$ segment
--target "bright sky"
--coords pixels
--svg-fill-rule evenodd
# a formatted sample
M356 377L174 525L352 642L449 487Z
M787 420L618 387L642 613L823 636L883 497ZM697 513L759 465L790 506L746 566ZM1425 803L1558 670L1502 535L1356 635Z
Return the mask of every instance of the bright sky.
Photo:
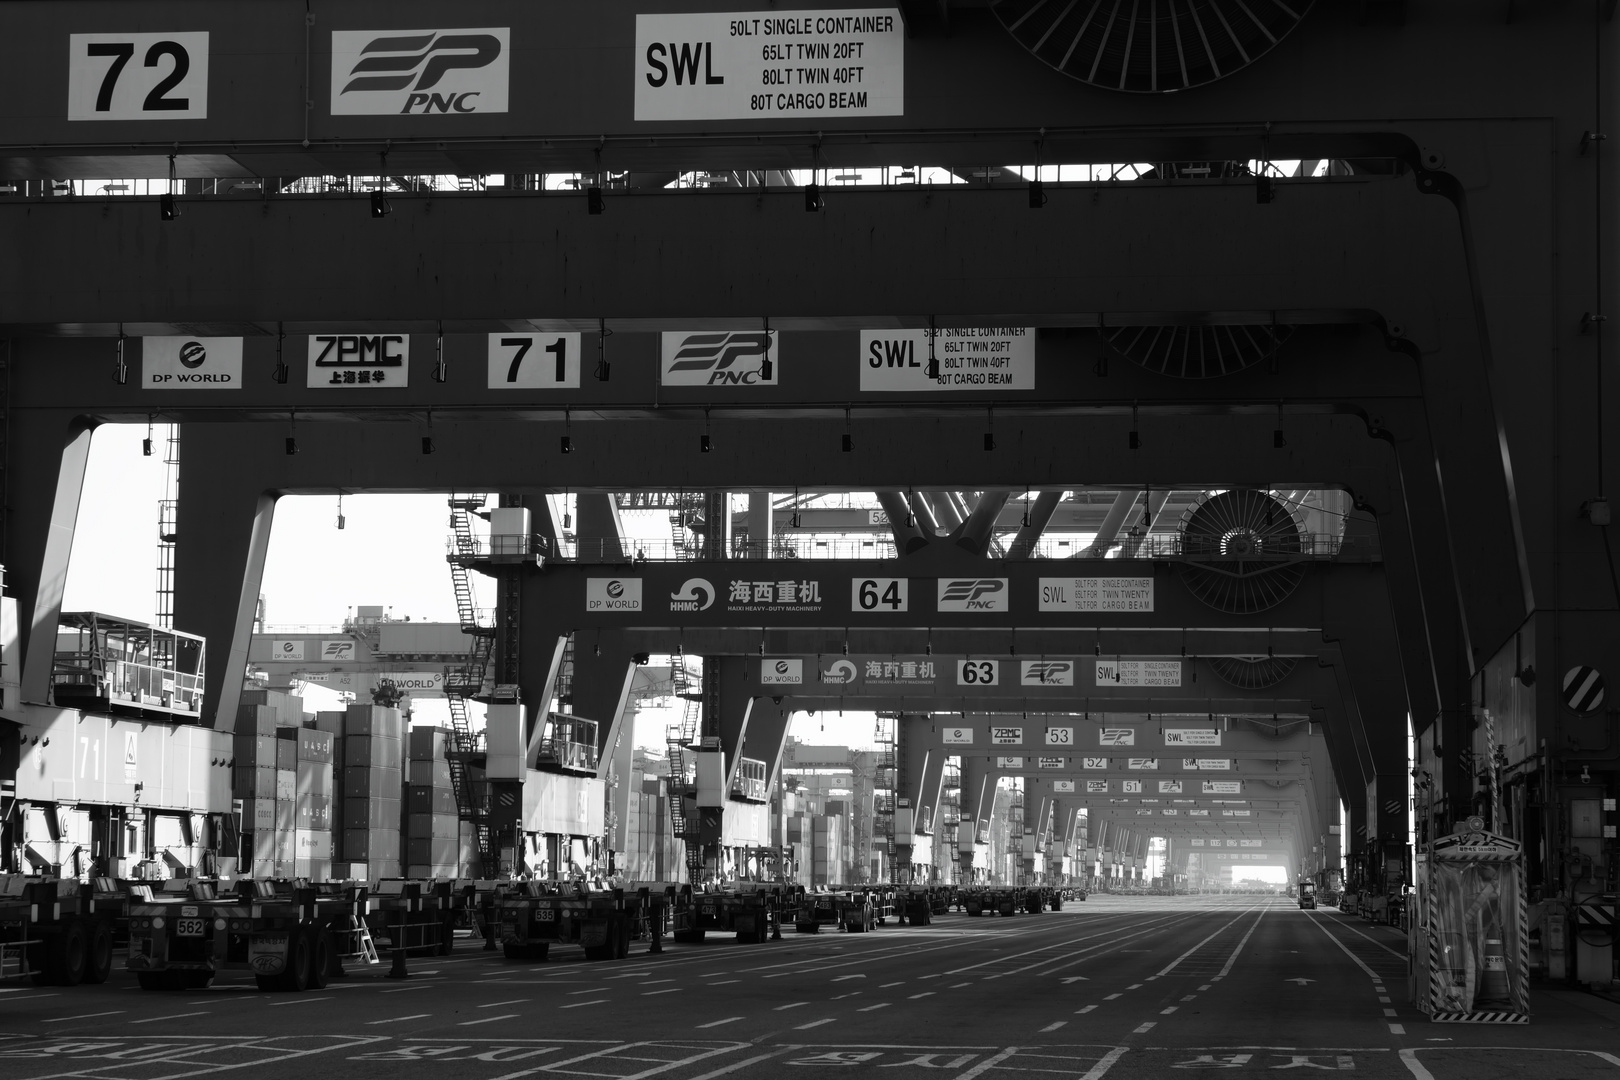
M383 605L397 618L455 622L457 614L445 549L450 533L445 495L375 495L343 497L344 530L336 529L337 497L285 497L277 505L262 587L269 625L337 626L359 605ZM155 622L159 504L164 494L165 427L155 429L153 457L141 455L145 426L104 425L94 434L63 610L95 610L147 622ZM796 716L790 733L810 743L870 747L875 719L871 713L818 714ZM663 750L665 727L679 718L674 708L648 708L639 713L636 744ZM434 724L449 720L444 701L416 702L416 722ZM305 696L308 709L337 708L337 694L314 687ZM473 584L481 605L493 601L493 589L475 575ZM658 521L660 515L635 514L632 530ZM216 656L222 646L209 643Z

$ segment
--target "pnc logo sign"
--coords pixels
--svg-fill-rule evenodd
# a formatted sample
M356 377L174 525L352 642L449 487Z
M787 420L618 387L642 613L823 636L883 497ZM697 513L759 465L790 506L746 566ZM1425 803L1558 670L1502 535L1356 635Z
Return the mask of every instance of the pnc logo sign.
M1021 662L1021 685L1074 686L1075 663L1071 661L1040 660Z
M973 578L969 579L939 579L937 610L958 612L975 611L1007 611L1007 578Z
M693 578L685 581L677 592L670 594L670 611L696 612L706 610L713 604L715 597L714 587L707 579Z
M741 386L777 385L777 332L763 331L701 333L666 332L662 336L661 381L666 386Z
M428 30L404 32L333 31L332 41L331 111L333 115L436 114L503 113L508 112L510 29L498 28Z

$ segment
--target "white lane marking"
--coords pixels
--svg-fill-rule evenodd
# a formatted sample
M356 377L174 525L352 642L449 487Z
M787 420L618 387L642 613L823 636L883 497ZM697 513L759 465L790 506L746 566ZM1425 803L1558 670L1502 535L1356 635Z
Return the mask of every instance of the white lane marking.
M457 1026L472 1026L494 1022L496 1022L507 1019L515 1018L520 1014L505 1014L495 1016L462 1022Z
M1217 981L1229 974L1236 960L1254 932L1258 927L1265 913L1265 909L1261 909L1257 915L1254 923L1240 941L1217 976L1211 981Z
M972 985L971 980L969 981L951 985L949 988L959 988L968 986Z
M773 1011L784 1011L790 1009L800 1007L809 1003L801 1001L802 1002L795 1002L776 1007Z
M568 992L570 996L576 996L586 994L609 991L611 988L602 987L604 988L598 988L584 989L577 991Z
M879 1003L856 1010L861 1012L874 1011L883 1008L889 1007L890 1003Z
M511 999L511 1000L486 1004L477 1006L479 1008L484 1008L499 1007L499 1006L526 1002L530 999Z
M1040 1029L1040 1033L1045 1033L1055 1031L1066 1025L1067 1021L1056 1021Z
M879 988L888 988L896 986L903 985L904 980L897 981L883 984Z
M125 1012L125 1010L112 1010L114 1011L101 1012L48 1019L40 1021L42 1023L56 1023L115 1015Z
M283 1001L271 1002L272 1005L277 1006L289 1005L321 1000L323 995L319 992Z
M427 987L417 986L404 987L389 989L385 989L378 992L382 993L390 993L407 992L415 990L425 989Z
M1206 984L1199 987L1198 989L1200 992L1207 991L1211 989L1211 984Z
M1432 1073L1417 1060L1415 1050L1408 1048L1399 1050L1399 1058L1411 1073L1415 1080L1434 1080Z
M1369 941L1376 946L1393 955L1404 962L1408 960L1407 954L1393 949L1366 934L1344 919L1335 919L1334 921Z
M373 1026L406 1021L430 1017L433 1014L414 1014L410 1015L370 1022L368 1022L368 1026Z
M542 1071L568 1073L572 1071L574 1075L607 1076L564 1068L589 1060L620 1054L621 1059L659 1062L639 1072L614 1077L614 1080L640 1080L722 1054L732 1053L738 1047L733 1044L672 1061L660 1061L656 1058L630 1058L626 1052L644 1047L653 1047L660 1044L645 1042L618 1043L574 1057L500 1075L490 1080L516 1080Z
M710 1071L689 1079L691 1080L713 1080L717 1077L736 1071L778 1055L786 1051L780 1050L769 1053L754 1056L739 1062Z
M1391 999L1387 996L1380 996L1378 999L1381 1003L1388 1004Z
M704 1024L696 1025L697 1029L703 1029L721 1026L743 1019L741 1016L734 1016Z
M664 983L676 981L673 979L666 978L666 979L647 980L639 984L644 986L651 985L658 985Z
M1146 1022L1133 1030L1133 1033L1140 1034L1146 1033L1156 1026L1156 1022Z
M1184 996L1181 1000L1184 1002L1189 1002L1195 1000L1197 994L1191 994Z
M589 1006L596 1004L605 1003L610 999L595 999L582 1002L558 1006L560 1008L569 1009L579 1007Z
M828 1018L815 1021L796 1027L795 1030L805 1030L817 1027L826 1024L834 1022L834 1018Z
M148 1018L137 1020L129 1021L130 1024L142 1024L183 1018L187 1018L202 1015L208 1015L207 1011L196 1011L187 1013Z
M1255 909L1251 908L1240 913L1207 936L1175 959L1158 973L1155 977L1169 974L1173 970L1182 962L1208 942Z
M944 973L934 973L930 974L918 976L919 979L930 979L940 977Z
M730 980L722 980L720 981L707 983L708 986L717 986L733 984L742 981L735 979Z
M1100 1060L1079 1079L1081 1080L1101 1080L1116 1062L1127 1052L1128 1048L1121 1046L1113 1049Z
M1172 1005L1161 1010L1161 1015L1169 1015L1178 1010L1179 1006Z
M1398 1015L1395 1009L1388 1008L1382 1009L1384 1017L1393 1018Z
M1104 1000L1114 1000L1121 997L1122 993L1117 992L1112 994L1105 996Z
M710 973L697 976L700 978L714 978L729 974L731 973L723 971L722 972Z
M672 988L644 992L641 996L651 996L669 993L672 992L677 992L678 988Z
M1314 917L1310 920L1343 952L1363 971L1376 986L1382 983L1381 977L1360 958L1350 951L1337 935L1332 934L1321 920Z
M1094 1004L1090 1005L1087 1005L1076 1011L1076 1015L1082 1015L1091 1012L1098 1007Z
M1391 1034L1398 1035L1404 1035L1405 1033L1403 1025L1392 1023L1388 1025Z
M933 996L934 992L923 992L909 996L908 1000L915 1000L929 996Z
M1010 1046L956 1076L953 1080L972 1080L981 1074L998 1065L1002 1061L1016 1054L1020 1047Z

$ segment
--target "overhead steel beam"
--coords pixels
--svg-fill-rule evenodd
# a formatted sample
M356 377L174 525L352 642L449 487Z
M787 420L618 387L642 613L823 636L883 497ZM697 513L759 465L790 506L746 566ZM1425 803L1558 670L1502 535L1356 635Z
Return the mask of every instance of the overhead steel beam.
M1066 492L1060 491L1042 491L1021 521L1018 531L1008 548L1008 558L1029 558L1042 535L1050 523Z

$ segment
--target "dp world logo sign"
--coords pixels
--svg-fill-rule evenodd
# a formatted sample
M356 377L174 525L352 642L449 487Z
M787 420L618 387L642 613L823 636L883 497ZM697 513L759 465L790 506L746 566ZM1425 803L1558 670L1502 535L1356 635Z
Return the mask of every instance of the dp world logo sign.
M662 335L661 382L667 386L744 386L777 385L777 332L763 331L697 333L667 332Z
M670 611L695 612L706 610L713 604L715 597L715 589L708 580L700 578L686 579L679 590L670 595Z
M760 661L761 685L798 685L802 683L803 673L803 660L796 658L792 659L782 658L765 658Z
M331 105L332 115L362 115L503 113L508 112L510 29L496 28L427 30L402 32L334 31L332 37Z

